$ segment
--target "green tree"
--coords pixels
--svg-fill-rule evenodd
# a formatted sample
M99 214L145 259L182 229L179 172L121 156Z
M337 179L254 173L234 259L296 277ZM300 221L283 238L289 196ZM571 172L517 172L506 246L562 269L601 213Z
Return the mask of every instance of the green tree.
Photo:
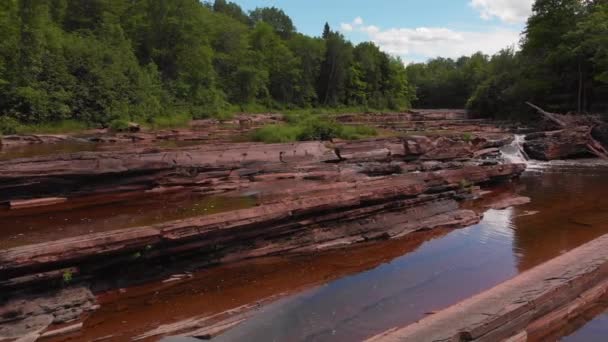
M326 46L325 57L322 63L319 84L319 95L321 104L334 106L344 102L346 93L346 83L353 58L353 45L346 41L342 35L337 32L331 32L325 40Z
M252 22L248 15L246 14L238 4L232 2L228 2L225 0L215 0L215 1L212 7L215 12L221 13L226 15L244 24L250 25Z
M296 30L290 17L286 15L284 11L274 7L267 7L263 8L257 8L250 13L250 17L255 23L264 22L271 26L282 38L287 39L293 35Z

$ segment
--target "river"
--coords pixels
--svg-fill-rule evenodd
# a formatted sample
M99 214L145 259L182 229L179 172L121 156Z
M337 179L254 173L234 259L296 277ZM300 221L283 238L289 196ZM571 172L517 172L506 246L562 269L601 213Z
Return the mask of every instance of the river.
M405 240L389 241L312 255L286 258L268 258L208 269L168 282L162 282L100 294L101 309L86 320L83 332L73 339L90 340L104 336L112 336L112 340L129 340L165 324L196 318L208 317L246 305L253 305L253 315L213 340L222 341L348 341L365 339L393 327L405 325L500 283L608 232L608 188L608 164L593 160L582 160L572 162L530 163L528 171L516 182L493 190L495 196L509 191L530 197L532 203L504 210L487 210L480 224L462 229L417 233ZM585 329L600 330L605 337L608 329L592 322L579 333L584 337L571 336L567 341L588 341ZM483 202L465 204L480 211ZM167 338L166 341L187 340L180 338ZM606 319L601 314L596 320Z

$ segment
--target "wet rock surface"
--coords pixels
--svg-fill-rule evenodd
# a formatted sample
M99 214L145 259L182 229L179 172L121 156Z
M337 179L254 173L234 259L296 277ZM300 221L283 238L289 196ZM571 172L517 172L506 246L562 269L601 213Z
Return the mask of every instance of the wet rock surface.
M96 308L96 299L88 288L81 287L74 287L35 295L26 295L16 299L10 299L0 305L0 340L17 338L25 336L29 336L35 341L37 337L41 336L46 329L53 324L61 324L71 322L81 318L84 314L93 310Z
M355 124L362 120L405 130L426 128L455 129L469 127L474 133L454 132L450 134L376 138L357 141L307 142L284 144L228 143L219 141L194 147L150 147L135 144L119 151L81 152L9 160L0 163L0 200L9 212L34 209L43 211L66 205L97 205L132 196L146 196L166 192L194 192L206 194L256 194L259 204L254 207L130 228L111 230L0 250L0 290L8 308L18 308L24 289L35 291L47 287L56 288L55 306L41 314L16 313L29 329L11 328L15 337L41 333L48 325L71 321L96 306L79 287L61 289L67 281L70 286L88 286L96 291L112 289L159 278L171 273L266 256L313 253L372 241L402 238L416 232L469 226L480 221L481 214L460 207L459 201L470 197L477 187L507 181L520 175L526 167L521 164L502 164L497 148L511 142L513 136L484 122L468 121L462 111L421 111L408 113L371 116L345 116L337 119ZM98 137L102 139L124 139L141 142L158 139L184 139L195 130L167 134L142 132ZM281 119L271 115L250 118L239 117L227 131L244 130ZM193 123L194 127L220 129L220 123L207 120ZM201 336L212 336L222 329L200 330ZM69 296L74 302L68 301L63 291L82 291ZM107 274L122 274L120 278L108 282ZM76 328L65 327L66 333Z
M550 160L565 159L581 157L592 156L587 146L588 142L587 133L589 129L585 128L538 133L527 135L524 145L524 150L531 158L539 160Z

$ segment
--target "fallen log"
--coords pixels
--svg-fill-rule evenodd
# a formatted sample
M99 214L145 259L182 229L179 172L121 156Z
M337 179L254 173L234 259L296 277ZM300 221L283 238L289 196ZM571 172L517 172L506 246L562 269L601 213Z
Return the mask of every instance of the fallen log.
M548 112L530 102L526 102L526 104L538 111L544 118L552 122L560 127L563 134L547 134L546 136L554 139L540 142L538 138L536 143L530 143L526 142L524 146L527 152L532 151L531 155L536 158L546 160L559 159L571 157L576 157L581 155L580 148L567 146L573 144L573 140L577 142L573 145L584 145L585 150L599 158L608 160L608 149L594 138L592 133L599 124L598 120L585 117L581 119L573 118L564 115ZM560 150L567 151L562 153ZM573 150L577 151L574 154Z
M567 127L566 126L566 123L558 118L557 116L558 114L548 112L544 110L540 107L535 105L530 102L526 102L526 104L536 110L541 114L547 119L563 128Z

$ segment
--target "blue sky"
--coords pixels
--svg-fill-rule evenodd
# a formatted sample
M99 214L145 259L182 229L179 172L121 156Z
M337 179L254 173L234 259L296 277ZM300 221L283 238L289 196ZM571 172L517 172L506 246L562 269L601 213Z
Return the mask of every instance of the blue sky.
M329 22L333 29L339 30L348 38L354 42L373 41L384 51L403 58L405 62L422 61L436 56L454 57L471 54L477 51L492 54L507 46L517 44L526 19L530 12L532 0L233 0L247 10L265 6L274 6L282 9L291 17L299 31L311 35L320 35L325 22Z

